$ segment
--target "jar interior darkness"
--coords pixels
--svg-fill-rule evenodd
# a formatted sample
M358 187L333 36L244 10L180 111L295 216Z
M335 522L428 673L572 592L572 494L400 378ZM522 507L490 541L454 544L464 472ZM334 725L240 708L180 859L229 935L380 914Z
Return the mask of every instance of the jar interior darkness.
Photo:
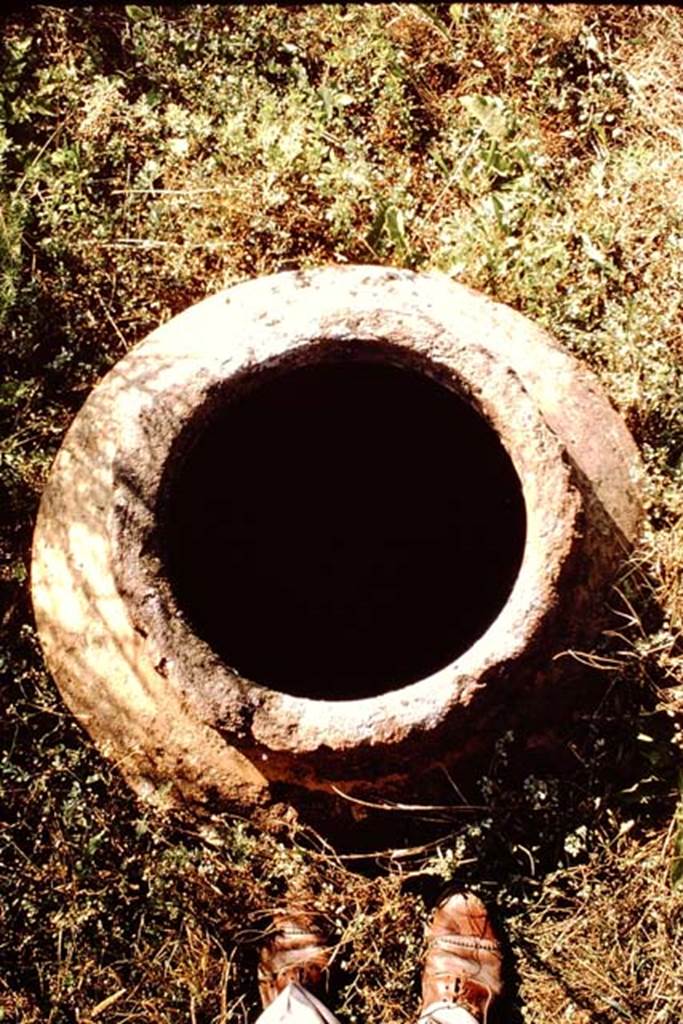
M493 428L458 394L418 372L376 362L334 362L272 372L211 415L168 480L160 513L164 567L177 603L196 632L230 666L245 678L285 693L317 699L342 700L372 696L401 687L438 670L466 650L487 630L507 601L522 561L526 523L521 484L511 461Z

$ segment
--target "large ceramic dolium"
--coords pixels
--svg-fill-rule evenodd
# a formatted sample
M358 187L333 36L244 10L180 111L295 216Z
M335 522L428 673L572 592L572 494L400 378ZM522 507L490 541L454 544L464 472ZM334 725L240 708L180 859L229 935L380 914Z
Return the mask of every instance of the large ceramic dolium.
M67 434L44 491L34 540L33 593L37 623L49 666L70 708L139 793L148 799L245 808L314 791L415 796L435 765L452 763L486 746L493 734L554 706L567 661L554 656L591 640L608 584L635 538L639 519L637 450L591 374L524 317L442 277L374 267L334 268L283 274L242 284L194 306L155 332L120 361L92 393Z

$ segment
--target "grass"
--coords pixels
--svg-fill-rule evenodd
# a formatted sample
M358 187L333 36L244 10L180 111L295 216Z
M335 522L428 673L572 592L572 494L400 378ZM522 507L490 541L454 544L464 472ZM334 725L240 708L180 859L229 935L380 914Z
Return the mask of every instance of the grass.
M0 84L0 322L2 333L0 492L1 689L0 834L0 1019L23 1022L240 1022L256 1016L255 962L259 936L290 885L322 909L339 944L329 1002L341 1020L409 1022L417 1004L423 921L442 884L470 884L496 905L514 953L507 1020L522 1022L677 1024L683 1016L683 860L680 779L683 588L683 322L683 101L680 90L683 20L676 8L455 4L309 6L30 8L3 18ZM513 736L503 734L485 772L442 817L404 813L419 849L350 861L286 818L276 835L224 814L205 824L155 815L137 803L70 717L42 663L28 596L30 538L41 488L64 431L96 380L148 330L209 293L254 275L333 261L383 263L444 272L510 304L542 323L596 372L639 443L647 469L647 522L641 546L611 596L613 624L585 657L587 674L603 673L604 697L595 711L580 713L562 729L565 760L520 757Z

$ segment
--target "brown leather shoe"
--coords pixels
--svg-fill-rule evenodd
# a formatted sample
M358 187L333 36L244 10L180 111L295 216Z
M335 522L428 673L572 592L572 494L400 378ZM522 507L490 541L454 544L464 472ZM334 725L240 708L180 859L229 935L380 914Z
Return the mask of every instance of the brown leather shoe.
M258 973L259 989L263 1007L267 1007L289 983L296 982L315 994L320 988L330 961L332 949L326 946L323 933L313 916L304 912L294 911L285 911L273 917L273 933L261 950Z
M422 979L422 998L421 1015L434 1003L449 1002L468 1010L477 1021L487 1024L489 1010L503 990L502 967L502 948L489 919L485 906L476 896L469 894L456 894L447 899L436 909L426 935L428 944Z

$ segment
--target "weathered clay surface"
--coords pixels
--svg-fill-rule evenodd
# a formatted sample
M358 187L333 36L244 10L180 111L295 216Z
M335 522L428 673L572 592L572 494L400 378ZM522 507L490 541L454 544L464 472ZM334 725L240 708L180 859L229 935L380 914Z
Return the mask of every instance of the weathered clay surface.
M246 808L270 801L279 784L324 792L416 793L421 773L464 757L507 721L520 721L530 707L551 706L564 664L554 656L589 639L607 585L637 534L639 460L631 437L591 375L523 316L443 277L372 267L347 267L283 274L246 283L199 303L161 328L130 352L96 388L73 423L55 463L42 500L34 542L33 591L36 619L48 664L69 706L138 792L149 799ZM188 625L163 571L157 511L169 466L179 459L215 406L253 385L264 370L355 358L416 369L464 395L496 429L521 479L527 518L527 537L521 568L507 604L482 637L452 663L427 678L379 696L336 702L286 695L236 675Z

